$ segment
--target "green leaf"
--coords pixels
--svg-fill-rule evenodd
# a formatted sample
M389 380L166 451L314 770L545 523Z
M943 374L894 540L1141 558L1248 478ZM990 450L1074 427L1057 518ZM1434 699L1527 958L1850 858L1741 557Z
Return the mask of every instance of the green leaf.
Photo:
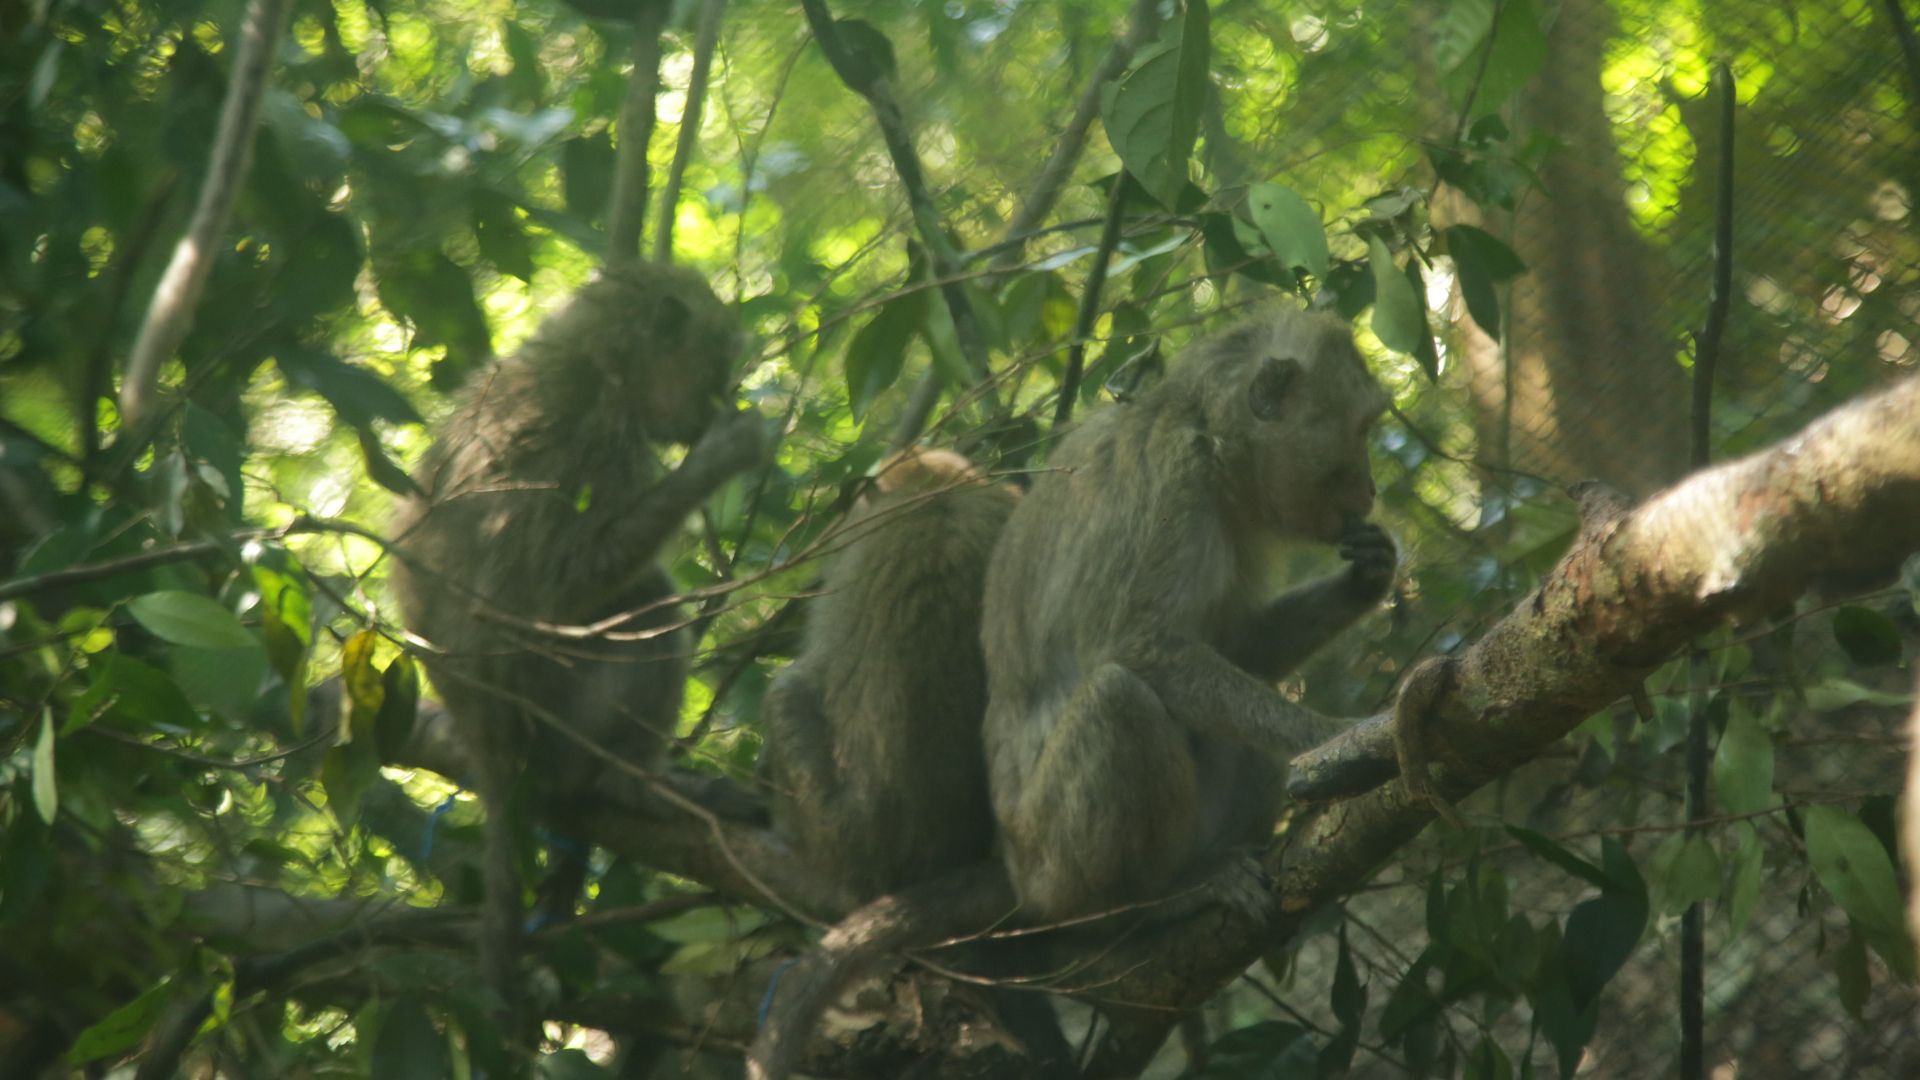
M832 20L840 40L846 48L845 67L836 64L836 72L849 87L863 94L877 78L893 78L897 76L897 59L890 41L882 31L870 22L855 17Z
M231 611L208 597L180 591L160 591L131 599L126 606L140 624L157 637L174 644L207 648L233 648L258 647L258 641L243 626Z
M1730 933L1736 937L1744 931L1758 897L1764 853L1759 841L1757 832L1751 824L1743 822L1736 825L1734 834L1738 837L1733 856L1733 870L1724 906L1728 917Z
M1314 1067L1313 1034L1300 1025L1285 1021L1264 1021L1226 1033L1211 1044L1207 1053L1208 1065L1204 1071L1190 1074L1196 1080L1284 1080L1309 1075Z
M504 196L485 189L476 188L471 194L471 223L481 254L503 273L529 283L534 270L531 248L512 201Z
M1501 331L1498 296L1494 286L1525 272L1525 265L1507 245L1483 230L1467 225L1456 225L1445 230L1448 254L1452 257L1469 314L1486 334L1497 339Z
M1670 913L1678 913L1694 903L1711 900L1719 897L1723 873L1718 855L1705 835L1697 833L1682 839L1679 850L1670 867L1664 889L1666 910Z
M110 717L134 726L181 732L191 731L203 726L202 719L172 678L162 671L118 652L101 654L88 664L89 686L72 704L61 734L67 734L103 717Z
M402 423L419 423L422 418L409 402L382 378L367 369L348 364L322 349L299 346L278 349L274 361L292 387L316 393L327 401L341 419L357 428L368 429L376 419Z
M415 347L446 346L447 356L435 372L436 383L446 386L457 382L460 375L492 354L491 331L475 296L470 274L436 249L418 249L409 251L384 253L373 261L377 291L382 304L413 327Z
M1856 664L1869 667L1895 664L1901 659L1903 650L1899 631L1885 614L1865 607L1844 606L1837 612L1833 621L1833 633L1836 640Z
M1375 286L1375 304L1371 322L1372 329L1383 344L1396 351L1412 355L1420 355L1423 343L1430 352L1432 344L1427 331L1424 302L1395 262L1384 242L1377 235L1369 240L1369 261ZM1437 371L1428 369L1430 378L1437 378Z
M1209 86L1209 15L1206 0L1187 0L1184 18L1167 23L1157 44L1139 53L1131 69L1104 94L1102 116L1109 140L1132 176L1163 206L1175 210L1188 181L1188 162L1199 131L1200 115Z
M1505 825L1507 833L1534 855L1541 858L1591 884L1604 888L1609 882L1606 872L1596 865L1574 854L1556 841L1538 832L1515 825Z
M1804 818L1807 856L1820 883L1848 915L1873 934L1905 935L1901 898L1891 858L1869 828L1855 816L1829 804L1809 807Z
M903 367L907 348L914 337L925 331L926 292L917 291L888 300L871 320L856 333L848 344L844 361L850 407L856 420L860 419L874 399L896 381Z
M417 714L420 686L417 666L411 657L403 653L395 658L382 673L383 693L375 724L375 742L382 761L392 761L399 757L412 733Z
M568 211L586 220L599 220L606 212L611 194L616 157L609 134L604 133L568 140L561 148L564 202Z
M1773 804L1774 748L1770 734L1763 728L1751 709L1736 701L1732 706L1727 725L1716 750L1711 772L1715 799L1720 809L1730 814L1748 814L1763 810Z
M1865 936L1857 926L1851 926L1845 941L1835 955L1834 965L1837 982L1837 996L1845 1011L1856 1020L1861 1019L1863 1008L1871 995L1871 975L1867 961Z
M1578 904L1567 918L1561 946L1561 960L1574 1009L1585 1010L1633 952L1650 915L1645 886L1630 858L1616 839L1603 838L1603 865L1608 880L1601 895Z
M55 771L55 746L56 736L51 707L43 707L41 731L32 756L32 795L36 810L43 822L52 825L58 813L58 792Z
M1530 0L1501 0L1496 24L1490 0L1466 0L1453 6L1457 10L1465 7L1456 30L1445 33L1448 60L1458 56L1442 79L1456 103L1472 92L1471 116L1480 117L1493 113L1529 81L1547 57L1547 41ZM1465 54L1459 53L1457 45L1471 39L1473 43ZM1473 29L1491 25L1491 35L1482 30L1476 39Z
M1483 1037L1467 1060L1462 1075L1464 1080L1513 1080L1513 1066L1503 1051L1490 1037Z
M431 1018L417 997L407 996L396 999L382 1022L371 1051L370 1074L373 1080L433 1080L451 1075L446 1039L434 1026Z
M1804 696L1808 707L1816 712L1830 712L1858 704L1901 707L1911 704L1913 700L1910 695L1876 690L1844 678L1830 677L1818 683L1807 687Z
M139 1044L153 1026L170 997L170 983L161 982L80 1032L67 1052L66 1060L69 1065L77 1066L105 1058L119 1055Z
M1304 268L1318 280L1323 280L1327 273L1330 255L1324 227L1318 213L1297 193L1276 183L1253 184L1248 193L1248 210L1263 241L1284 266Z

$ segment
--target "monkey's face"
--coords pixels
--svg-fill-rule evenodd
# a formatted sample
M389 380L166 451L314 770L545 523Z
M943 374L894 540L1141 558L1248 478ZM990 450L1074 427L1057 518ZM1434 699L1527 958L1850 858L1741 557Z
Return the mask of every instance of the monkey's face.
M732 311L713 294L705 279L685 268L633 263L611 269L579 293L574 306L584 313L574 319L579 333L590 335L588 348L609 397L636 415L650 439L680 443L694 443L720 409L731 369L745 342Z
M1254 489L1249 495L1265 528L1281 534L1325 542L1337 541L1347 520L1364 518L1371 510L1375 494L1368 453L1368 436L1387 398L1365 369L1343 328L1338 335L1314 335L1312 351L1303 356L1294 350L1275 350L1257 358L1246 371L1244 397L1250 476Z

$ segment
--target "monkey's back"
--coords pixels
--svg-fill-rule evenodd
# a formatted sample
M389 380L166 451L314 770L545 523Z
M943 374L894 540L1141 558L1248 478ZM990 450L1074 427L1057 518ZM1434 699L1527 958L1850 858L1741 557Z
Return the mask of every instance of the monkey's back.
M810 614L810 640L843 660L818 667L824 712L832 720L832 751L851 810L838 827L851 835L815 837L816 844L852 857L844 869L855 889L871 896L988 856L993 829L979 735L987 696L980 636L982 593L989 554L1018 498L1006 487L962 476L938 490L880 495L851 515L846 527L855 539L833 559L826 576L826 591Z

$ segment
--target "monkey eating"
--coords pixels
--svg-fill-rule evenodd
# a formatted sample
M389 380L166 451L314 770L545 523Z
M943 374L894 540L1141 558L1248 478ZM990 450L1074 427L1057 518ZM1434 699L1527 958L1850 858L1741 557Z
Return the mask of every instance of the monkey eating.
M565 831L567 811L617 761L652 769L677 725L691 641L659 555L693 512L727 479L764 457L766 434L752 413L722 414L722 398L743 339L733 315L696 273L668 266L633 264L608 269L544 322L518 351L477 372L460 392L414 476L421 494L404 502L395 520L393 585L410 629L436 647L425 663L442 699L474 748L478 791L486 811L485 901L480 964L514 1014L523 904L511 822L517 779L527 777L526 805ZM653 455L653 443L693 443L680 465L663 474ZM603 620L618 624L600 635L556 632Z
M1268 838L1280 811L1287 759L1347 726L1287 700L1272 685L1321 645L1376 607L1392 588L1398 553L1385 531L1366 521L1375 493L1367 453L1368 432L1388 398L1364 367L1346 324L1328 316L1281 310L1243 323L1188 350L1187 360L1136 400L1097 412L1062 442L1004 530L988 571L983 621L990 696L983 737L1003 858L1026 918L1059 919L1166 900L1193 882L1209 881L1206 894L1261 913L1267 893L1234 855ZM1275 542L1290 539L1338 543L1346 569L1261 602L1257 597Z

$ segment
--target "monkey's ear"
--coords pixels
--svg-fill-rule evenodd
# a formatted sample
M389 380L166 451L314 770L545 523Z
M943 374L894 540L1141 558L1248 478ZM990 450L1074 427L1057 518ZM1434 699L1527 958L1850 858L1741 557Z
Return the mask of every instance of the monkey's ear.
M1258 419L1271 421L1280 417L1285 402L1301 371L1300 361L1291 357L1275 357L1269 356L1260 361L1249 384L1249 404L1252 412Z
M685 332L692 320L693 313L687 304L677 296L669 294L660 297L655 314L655 332L662 341L676 345L682 344Z

